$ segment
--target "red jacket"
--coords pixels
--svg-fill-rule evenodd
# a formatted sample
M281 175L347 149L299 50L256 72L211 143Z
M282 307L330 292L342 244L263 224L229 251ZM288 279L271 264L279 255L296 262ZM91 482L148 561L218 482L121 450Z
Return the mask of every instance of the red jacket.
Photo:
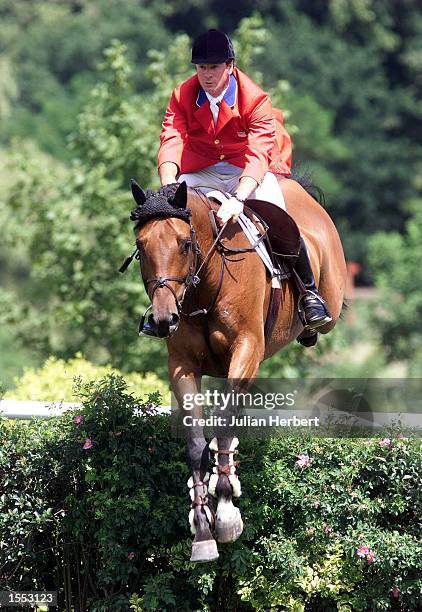
M281 174L290 175L291 157L291 140L283 125L281 111L272 108L270 97L241 71L235 68L230 78L229 86L221 103L216 127L214 124L208 99L204 91L200 86L196 74L187 80L174 90L167 108L162 127L158 157L158 166L169 161L177 164L181 173L195 172L223 160L244 169L241 176L250 176L260 184L267 170Z

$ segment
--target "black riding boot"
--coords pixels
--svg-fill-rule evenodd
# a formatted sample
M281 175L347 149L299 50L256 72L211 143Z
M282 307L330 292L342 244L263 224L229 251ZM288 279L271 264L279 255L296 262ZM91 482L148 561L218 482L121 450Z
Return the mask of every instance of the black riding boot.
M295 269L303 283L307 292L300 296L298 301L299 313L306 330L314 330L330 322L332 319L326 307L324 300L319 294L315 282L314 276L311 267L305 243L301 236L301 246Z

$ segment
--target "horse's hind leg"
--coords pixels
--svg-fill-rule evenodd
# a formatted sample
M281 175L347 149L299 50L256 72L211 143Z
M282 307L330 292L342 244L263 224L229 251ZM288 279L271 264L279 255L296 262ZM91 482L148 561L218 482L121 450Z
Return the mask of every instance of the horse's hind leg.
M215 463L209 484L209 492L218 499L216 515L215 532L217 541L224 543L233 542L240 536L243 530L243 523L240 511L233 503L233 497L239 497L241 493L240 481L236 473L237 462L233 459L237 451L238 439L231 434L228 427L216 428L217 436L210 443L210 450L215 451ZM243 334L238 337L233 352L229 372L229 383L227 393L234 391L245 391L249 385L250 381L255 377L263 357L264 347L264 339L250 335ZM230 423L231 416L236 414L237 408L232 406L224 416Z
M209 474L208 470L209 450L201 427L193 425L185 427L187 439L187 461L192 474L187 483L191 499L191 509L189 515L189 520L194 539L192 545L191 561L202 562L213 561L219 557L216 542L212 534L214 528L215 518L212 502L208 496L208 488ZM183 416L188 416L194 419L202 418L202 408L196 405L194 397L200 390L200 384L199 379L195 380L194 375L182 376L180 370L174 378L175 371L170 366L170 373L172 380L172 386ZM189 397L189 403L185 400Z

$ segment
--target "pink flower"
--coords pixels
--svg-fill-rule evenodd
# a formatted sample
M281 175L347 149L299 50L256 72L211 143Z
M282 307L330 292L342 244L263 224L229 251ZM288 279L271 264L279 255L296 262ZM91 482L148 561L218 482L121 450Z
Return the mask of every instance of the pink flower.
M135 553L133 552L129 552L127 556L129 560L131 560L135 557Z
M391 440L389 438L385 438L379 441L379 446L382 447L389 447L393 444L391 444Z
M298 458L296 462L297 465L302 468L305 468L310 466L312 460L311 460L307 454L302 453L297 456Z
M78 415L74 417L74 420L75 424L79 425L83 423L84 419L84 416L82 415Z
M400 440L405 441L409 438L405 437L402 433L400 433L397 435L397 439Z
M327 535L332 535L330 534L334 531L333 530L331 527L327 526L324 527L324 528L324 533Z
M92 440L90 438L86 438L85 442L83 446L83 449L90 449L93 445Z
M375 562L376 558L374 553L371 549L367 555L366 554L366 559L369 565L370 564L374 562Z
M365 558L369 565L370 564L374 562L376 558L374 553L369 547L365 545L362 545L357 549L356 554L361 558Z
M395 585L394 585L391 590L391 593L392 597L398 599L400 595L400 592L397 586Z

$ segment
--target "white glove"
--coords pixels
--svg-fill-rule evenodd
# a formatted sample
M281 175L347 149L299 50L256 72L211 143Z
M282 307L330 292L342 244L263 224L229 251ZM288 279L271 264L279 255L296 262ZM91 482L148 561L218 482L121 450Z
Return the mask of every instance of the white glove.
M221 205L216 216L224 223L232 218L234 222L237 222L239 215L243 212L244 204L238 200L234 197L229 197L231 198Z

